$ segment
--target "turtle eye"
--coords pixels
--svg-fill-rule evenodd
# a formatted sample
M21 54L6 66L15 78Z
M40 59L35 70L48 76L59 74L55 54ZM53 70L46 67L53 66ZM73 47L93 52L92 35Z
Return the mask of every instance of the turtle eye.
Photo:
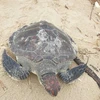
M47 92L51 95L52 95L52 93L50 89L46 89Z
M48 88L47 91L47 92L51 94L51 92Z

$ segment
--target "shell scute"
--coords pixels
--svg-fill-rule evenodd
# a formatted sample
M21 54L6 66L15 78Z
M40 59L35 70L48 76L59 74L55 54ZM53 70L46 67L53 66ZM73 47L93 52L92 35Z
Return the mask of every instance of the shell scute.
M76 54L74 49L72 45L71 44L72 41L71 40L68 35L61 31L53 25L45 21L41 21L36 23L29 25L31 26L26 26L14 33L13 34L10 38L9 41L10 46L11 50L15 53L15 55L27 56L26 57L33 61L40 61L42 59L56 59L56 61L58 61L64 59L68 60L73 59L76 57Z

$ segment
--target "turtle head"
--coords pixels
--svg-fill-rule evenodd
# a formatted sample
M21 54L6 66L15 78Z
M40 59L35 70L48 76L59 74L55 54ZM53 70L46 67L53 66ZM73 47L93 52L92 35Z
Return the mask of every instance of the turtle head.
M49 73L42 75L41 81L46 90L50 95L55 96L57 95L60 90L60 85L56 75L54 74L56 73Z

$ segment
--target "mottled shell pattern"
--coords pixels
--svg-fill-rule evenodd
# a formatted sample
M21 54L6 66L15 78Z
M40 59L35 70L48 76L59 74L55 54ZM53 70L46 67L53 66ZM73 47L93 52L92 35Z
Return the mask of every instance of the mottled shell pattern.
M72 45L72 41L73 42L69 36L57 28L52 24L45 21L41 21L33 24L28 25L30 26L25 26L14 33L13 34L9 39L9 45L13 53L17 56L22 56L26 57L32 61L34 62L38 62L44 59L50 59L57 63L67 60L73 60L76 56L76 51Z

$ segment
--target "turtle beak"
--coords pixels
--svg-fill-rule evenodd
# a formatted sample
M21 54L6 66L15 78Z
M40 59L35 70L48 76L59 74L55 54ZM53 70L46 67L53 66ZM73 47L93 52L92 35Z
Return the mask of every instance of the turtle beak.
M56 88L58 89L53 88L55 89L46 89L47 92L52 96L57 96L58 92L60 91L60 87Z
M49 74L42 75L42 83L48 93L53 96L57 96L57 95L60 90L60 85L56 75L53 73L47 73Z

